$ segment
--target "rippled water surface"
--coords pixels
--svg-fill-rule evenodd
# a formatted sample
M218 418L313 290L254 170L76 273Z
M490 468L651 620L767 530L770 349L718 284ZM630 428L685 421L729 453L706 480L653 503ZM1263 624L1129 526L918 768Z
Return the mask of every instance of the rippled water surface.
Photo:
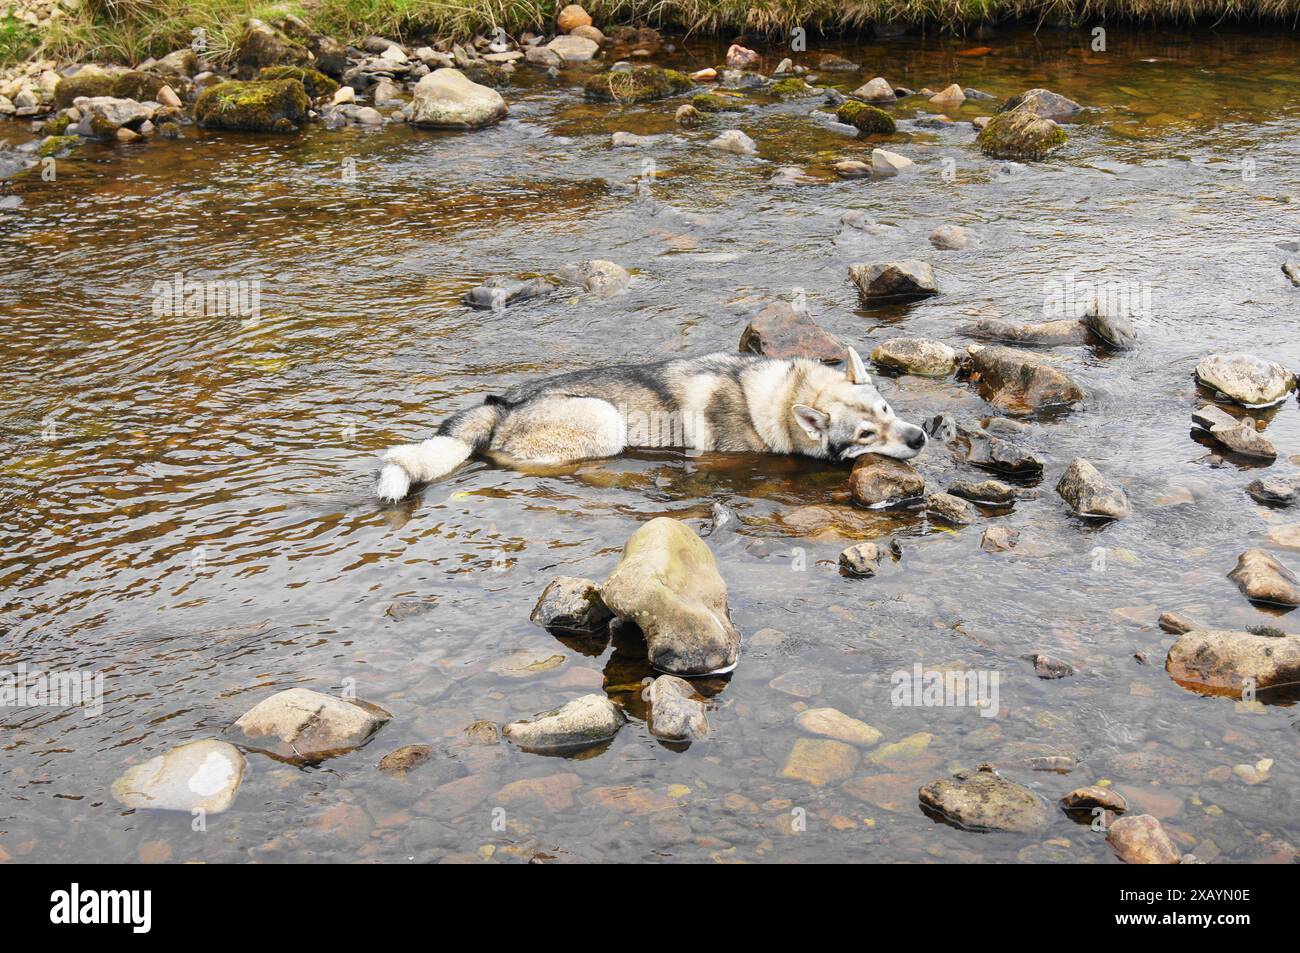
M1225 573L1288 514L1259 508L1243 491L1259 471L1213 461L1189 431L1195 361L1214 350L1245 350L1300 366L1295 320L1300 296L1279 270L1300 239L1300 45L1292 35L1110 31L1108 53L1091 52L1088 35L1011 30L972 40L905 39L819 46L865 64L861 74L823 74L846 91L879 73L912 88L962 83L1002 97L1042 84L1091 106L1057 159L1024 167L980 157L968 120L992 109L970 100L940 129L911 121L934 108L918 98L900 102L894 148L917 159L920 173L902 180L837 180L830 166L873 147L830 129L817 100L781 103L754 94L750 110L690 131L674 127L676 100L626 108L582 102L577 67L553 85L529 68L518 72L506 123L474 134L316 129L295 140L196 133L138 148L90 147L58 165L58 179L11 182L23 205L0 221L0 663L105 675L103 713L10 707L0 714L0 860L794 860L1115 862L1102 837L1058 812L1040 834L972 834L927 818L916 803L919 784L988 761L1053 802L1072 787L1107 779L1204 861L1286 859L1299 837L1296 709L1198 696L1167 678L1158 613L1175 609L1218 627L1297 624L1248 604ZM529 475L473 464L394 509L370 499L376 452L426 435L449 412L539 373L735 348L744 323L766 302L803 293L817 321L861 350L902 332L967 345L955 328L975 317L1039 320L1046 288L1070 277L1150 287L1139 349L1117 356L1067 346L1051 352L1090 392L1074 414L1033 424L1030 439L1049 462L1039 496L996 518L1022 532L1015 553L982 553L979 526L947 531L918 517L854 516L857 535L899 538L904 556L871 581L842 579L834 562L845 540L809 507L846 503L843 469L780 458L645 454ZM714 502L735 510L742 526L710 537L746 645L734 676L707 682L713 737L683 750L659 745L643 725L644 647L634 639L560 641L527 621L540 590L557 574L605 578L626 538L649 516L670 513L703 530ZM185 740L216 735L261 697L290 686L355 691L396 716L365 749L304 769L256 755L234 807L195 833L187 816L123 811L108 791L120 771ZM574 759L469 743L467 724L527 717L602 686L633 718L609 746ZM816 786L781 777L803 707L835 707L880 729L884 744L928 732L928 748L892 762L863 753L849 781ZM560 297L486 314L463 308L458 297L487 275L543 273L589 258L611 258L636 272L630 291L616 298ZM918 664L998 672L1001 713L890 705L891 672ZM861 310L846 266L898 256L932 259L945 293L907 309ZM261 282L261 319L154 314L155 283L185 277ZM1078 454L1123 482L1135 514L1103 528L1072 520L1051 487ZM880 377L881 388L907 420L945 412L969 423L991 412L965 383ZM1262 416L1281 455L1269 472L1295 473L1300 436L1294 400ZM400 781L375 770L380 755L406 743L432 743L435 758ZM758 157L733 157L701 147L728 123L755 137ZM983 236L970 251L935 252L926 235L947 221ZM972 475L933 445L918 462L933 487ZM689 39L661 60L695 68L717 62L721 46ZM1024 657L1040 651L1071 661L1077 675L1040 681ZM498 674L504 657L524 650L551 661L523 678ZM610 149L616 130L668 134L648 150ZM1274 759L1267 781L1248 786L1231 768ZM1071 774L1034 770L1044 756L1079 760ZM862 210L879 229L843 228L849 210Z

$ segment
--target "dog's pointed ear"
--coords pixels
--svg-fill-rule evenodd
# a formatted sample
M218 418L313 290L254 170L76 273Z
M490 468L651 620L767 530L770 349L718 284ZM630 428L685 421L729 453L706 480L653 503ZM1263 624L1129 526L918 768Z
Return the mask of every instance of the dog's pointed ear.
M871 384L871 379L860 356L856 350L850 345L847 349L846 364L846 376L851 384Z
M801 404L797 404L792 407L794 418L802 430L813 440L821 440L826 434L829 428L830 420L829 416L811 407Z

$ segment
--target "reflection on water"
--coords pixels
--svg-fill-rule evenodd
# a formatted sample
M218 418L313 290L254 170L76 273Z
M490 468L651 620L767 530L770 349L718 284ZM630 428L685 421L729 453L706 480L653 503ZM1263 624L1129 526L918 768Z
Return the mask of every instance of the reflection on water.
M867 155L872 144L841 138L804 103L766 100L728 119L758 140L759 158L735 158L700 148L719 128L676 129L672 102L620 109L578 101L579 69L556 85L521 69L506 124L473 135L316 130L296 140L206 135L134 149L91 148L60 164L56 182L17 181L23 208L0 223L0 441L1 663L105 675L103 712L5 708L0 859L677 859L1110 860L1102 838L1058 812L1038 835L973 835L931 821L916 805L918 785L987 760L1049 799L1106 778L1204 860L1282 859L1297 837L1295 709L1202 698L1172 683L1160 666L1170 640L1153 622L1166 609L1224 628L1266 624L1297 632L1293 617L1252 608L1225 577L1237 554L1288 520L1243 493L1255 470L1212 461L1188 431L1194 362L1211 350L1245 350L1300 365L1291 325L1296 299L1279 268L1297 237L1297 43L1291 36L1111 31L1108 53L1092 53L1089 36L1013 30L977 41L877 42L826 45L869 68L825 77L849 90L877 73L912 88L957 82L1002 97L1042 84L1098 108L1070 128L1072 144L1056 161L1024 168L979 157L969 124L901 125L895 148L918 159L920 174L893 181L836 180L833 162ZM764 302L803 291L819 324L867 352L875 339L905 332L965 344L954 329L978 317L1039 320L1049 287L1071 276L1151 288L1139 349L1115 357L1066 346L1049 352L1090 388L1083 409L1033 426L1028 438L1049 463L1038 497L990 519L1021 531L1015 552L982 553L979 525L955 532L914 515L851 509L842 469L795 459L648 454L525 475L474 463L402 507L378 509L368 497L376 451L428 433L444 413L537 373L735 347L743 324ZM668 513L704 531L716 502L738 518L710 537L746 644L734 676L706 681L713 738L685 749L657 744L644 729L645 650L635 632L559 640L527 622L534 600L556 574L604 578L639 521ZM291 684L336 691L346 683L396 716L367 749L303 770L254 756L235 807L197 834L186 818L122 812L107 793L120 769L184 740L215 735L260 698ZM607 748L560 760L471 741L466 725L518 719L603 688L634 718ZM495 313L469 312L458 297L487 275L543 272L586 258L612 258L636 273L629 292L613 299L556 298ZM806 707L834 707L879 729L891 754L863 751L849 785L812 786L780 775ZM848 263L914 255L934 260L945 294L905 309L862 311L845 273ZM999 718L969 708L891 706L891 673L916 666L1000 673ZM1135 516L1102 528L1069 518L1051 487L1077 454L1124 481ZM157 312L154 284L184 278L259 283L260 318ZM881 389L907 420L947 413L969 424L990 411L965 383L880 376ZM835 566L844 539L896 538L903 554L872 580L845 580ZM1269 472L1294 472L1300 441L1294 402L1262 416L1282 456ZM433 743L437 755L402 781L374 769L380 755L405 743ZM659 134L652 188L637 190L646 152L608 147L614 130ZM946 221L982 235L971 251L934 253L925 236ZM919 462L933 487L976 475L934 446ZM1071 662L1074 677L1040 681L1024 657L1041 651ZM716 62L718 46L690 38L675 57L682 66ZM519 679L495 663L518 651L551 660ZM1232 768L1272 758L1268 780L1247 785ZM976 99L951 115L961 121L992 111ZM849 210L862 210L876 228L843 227ZM909 99L898 118L937 109Z

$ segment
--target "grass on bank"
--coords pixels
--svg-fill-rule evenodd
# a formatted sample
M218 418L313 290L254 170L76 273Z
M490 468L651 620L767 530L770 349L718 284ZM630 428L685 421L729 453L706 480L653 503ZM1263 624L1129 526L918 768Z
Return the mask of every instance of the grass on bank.
M355 43L368 34L403 39L432 35L461 38L499 26L511 33L548 30L566 0L304 0L275 4L250 0L84 0L78 10L57 21L44 38L43 51L62 60L89 60L131 63L189 45L196 29L203 29L210 55L219 60L230 52L247 17L272 18L277 11L292 12L318 31ZM598 25L641 24L705 33L719 32L773 34L801 25L810 32L850 31L881 23L919 24L952 31L993 19L1065 20L1084 21L1103 18L1213 22L1223 19L1262 19L1294 21L1300 14L1300 0L589 0L583 4ZM0 62L26 56L22 33L11 36L0 29Z

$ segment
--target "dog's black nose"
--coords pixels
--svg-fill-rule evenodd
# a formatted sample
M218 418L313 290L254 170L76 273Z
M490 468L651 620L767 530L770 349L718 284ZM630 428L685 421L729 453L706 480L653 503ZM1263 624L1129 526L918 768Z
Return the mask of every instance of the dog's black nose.
M914 428L913 431L906 441L908 448L915 450L919 450L923 448L927 441L927 437L924 431L919 428Z

